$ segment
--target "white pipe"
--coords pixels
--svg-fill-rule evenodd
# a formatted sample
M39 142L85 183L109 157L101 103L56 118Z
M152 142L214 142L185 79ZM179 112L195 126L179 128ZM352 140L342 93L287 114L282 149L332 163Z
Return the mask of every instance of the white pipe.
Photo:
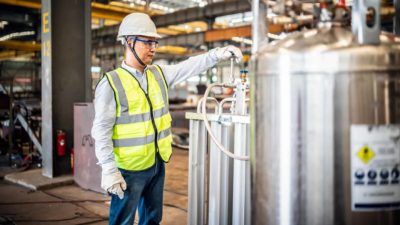
M205 126L211 138L215 143L220 150L229 157L233 158L234 159L246 161L249 160L249 156L242 156L236 155L228 151L217 139L214 135L211 129L209 122L207 118L206 108L206 104L202 104L202 113L204 121ZM219 83L215 83L210 85L209 86L206 90L203 99L207 99L207 97L210 91L213 87L220 86L224 87L225 85ZM205 101L204 101L205 103L207 102Z
M222 100L219 104L219 110L218 114L222 114L223 112L223 105L227 102L229 101L232 102L237 100L234 98L226 98Z
M189 150L189 145L185 145L179 144L175 142L172 142L172 146L175 147L187 150Z
M206 104L204 100L204 98L201 98L199 101L197 108L197 113L201 113L201 110L200 112L202 105L202 104ZM207 97L207 100L212 100L216 103L216 107L215 112L217 113L219 110L218 105L219 107L219 103L217 99L212 97Z
M258 50L261 43L266 40L266 35L268 32L267 22L266 17L267 16L266 9L266 5L258 0L253 0L252 3L253 20L252 25L252 55L254 55Z

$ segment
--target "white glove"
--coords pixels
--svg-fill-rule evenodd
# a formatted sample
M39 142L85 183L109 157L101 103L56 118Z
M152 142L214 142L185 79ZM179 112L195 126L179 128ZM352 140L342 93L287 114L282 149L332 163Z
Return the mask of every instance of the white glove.
M102 174L102 176L101 187L108 192L112 194L119 195L117 196L121 199L123 199L124 195L124 190L126 190L127 186L125 181L120 172L118 171L111 174Z
M220 48L214 48L215 54L218 60L227 60L234 56L237 63L238 63L242 60L243 56L242 53L240 49L234 46L230 45Z

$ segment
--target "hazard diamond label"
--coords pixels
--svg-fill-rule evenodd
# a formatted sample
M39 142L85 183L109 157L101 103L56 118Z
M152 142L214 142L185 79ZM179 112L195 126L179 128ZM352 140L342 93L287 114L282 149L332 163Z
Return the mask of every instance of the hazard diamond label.
M375 152L367 145L365 145L359 149L357 153L357 155L361 160L363 162L366 164L368 164L370 160L372 160L375 156Z
M351 205L352 211L363 212L395 210L400 210L400 125L380 125L358 124L352 124L350 133L351 157L351 170L349 175L351 178Z

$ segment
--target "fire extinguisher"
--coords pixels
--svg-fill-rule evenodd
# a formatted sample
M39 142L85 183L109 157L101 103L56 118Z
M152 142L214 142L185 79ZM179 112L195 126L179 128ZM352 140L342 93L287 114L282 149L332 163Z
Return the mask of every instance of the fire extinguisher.
M66 139L65 135L66 136L65 132L61 130L57 130L57 155L60 156L64 156L66 153L66 142L65 137Z

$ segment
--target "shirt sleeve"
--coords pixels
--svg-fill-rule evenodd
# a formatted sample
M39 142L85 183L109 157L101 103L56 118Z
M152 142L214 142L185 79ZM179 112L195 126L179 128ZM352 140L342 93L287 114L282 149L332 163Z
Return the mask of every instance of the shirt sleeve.
M191 77L199 74L214 66L218 61L218 60L213 49L206 53L197 56L191 57L186 60L174 65L160 65L165 77L167 83L170 88L177 84L181 82L186 80Z
M102 167L102 174L111 174L117 172L117 167L114 156L112 138L113 131L113 127L115 123L116 115L116 104L115 100L114 93L106 77L103 77L97 86L95 92L94 106L95 112L95 116L91 133L95 141L95 150L96 156L98 160L98 164Z

